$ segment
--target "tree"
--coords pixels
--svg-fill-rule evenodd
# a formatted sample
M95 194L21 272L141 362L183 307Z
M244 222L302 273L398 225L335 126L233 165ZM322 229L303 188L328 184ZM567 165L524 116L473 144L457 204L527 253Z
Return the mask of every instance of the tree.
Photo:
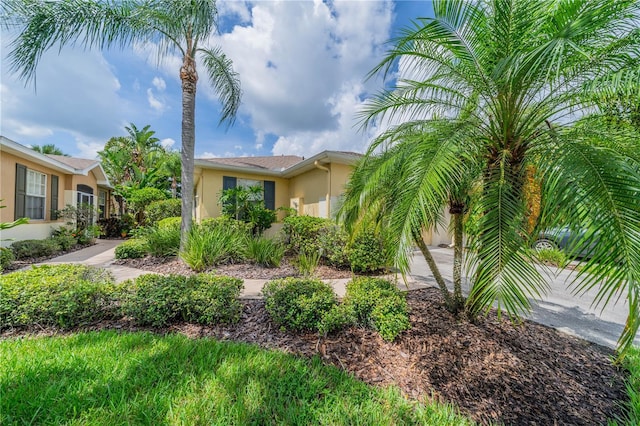
M529 298L543 295L548 283L533 264L530 244L540 229L563 225L575 230L586 229L581 244L595 244L592 257L576 275L574 287L578 293L597 288L596 303L605 304L624 296L629 304L628 321L618 343L622 355L631 344L640 324L640 154L637 138L602 131L586 117L593 109L596 96L630 82L637 85L640 77L638 24L640 13L637 0L549 1L544 3L514 0L479 1L445 0L434 2L435 18L419 19L396 39L386 57L369 75L389 75L399 66L406 76L370 99L362 112L362 125L366 128L380 122L393 123L374 141L353 175L358 179L348 189L342 215L352 227L370 217L390 228L398 265L406 267L406 258L419 230L437 225L443 206L449 206L456 229L456 246L462 251L461 231L467 234L466 266L473 285L464 306L472 317L489 309L494 304L514 318L530 309ZM540 216L532 234L528 223L525 184L532 169L540 186Z
M53 144L46 144L42 146L36 145L34 145L30 148L37 152L44 154L49 154L67 156L69 155L64 153L61 149L57 147Z
M10 28L17 27L19 33L9 54L12 70L18 72L22 78L28 81L34 78L36 69L43 52L54 46L78 45L87 48L107 49L115 46L121 48L138 43L156 43L159 59L176 51L183 58L179 73L182 84L182 134L181 138L182 182L182 205L181 248L183 247L192 222L194 154L195 140L195 100L198 77L196 62L197 56L201 60L210 82L217 93L222 106L220 123L233 124L239 105L241 92L238 76L233 70L231 62L218 47L208 47L205 42L213 32L218 30L216 0L135 0L123 2L107 0L64 1L10 0L2 4L3 26Z

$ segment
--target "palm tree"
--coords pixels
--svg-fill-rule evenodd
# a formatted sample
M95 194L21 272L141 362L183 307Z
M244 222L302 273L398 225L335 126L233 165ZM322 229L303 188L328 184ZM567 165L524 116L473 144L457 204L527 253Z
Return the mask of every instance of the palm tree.
M155 135L155 131L150 130L150 125L145 126L143 129L139 129L131 122L129 126L125 126L125 130L129 133L129 137L131 144L131 157L132 161L138 168L142 172L146 171L147 162L146 159L156 153L164 152L163 148L160 144L160 139L154 136Z
M9 55L12 70L19 72L21 77L28 81L34 78L36 68L43 53L54 46L77 45L87 48L107 49L115 46L121 48L138 43L152 43L157 45L159 59L169 54L177 53L183 58L179 73L182 84L182 206L181 247L183 247L192 221L194 154L195 140L195 100L198 77L196 59L200 59L222 105L220 123L233 124L239 105L241 92L238 76L233 70L231 62L218 47L207 47L206 42L210 35L218 30L216 0L135 0L123 2L107 0L65 1L9 0L2 4L3 26L8 27L18 27L19 34L14 41Z
M628 321L618 343L622 355L631 344L640 324L640 152L637 139L596 128L586 116L593 112L596 95L623 83L639 85L639 8L637 0L548 1L492 0L480 1L434 0L434 18L420 19L404 31L371 75L395 73L397 65L406 76L372 98L362 111L362 123L365 128L381 122L393 123L376 139L354 173L358 179L347 191L343 216L352 225L375 213L392 231L397 264L405 263L418 230L437 225L442 207L449 206L454 216L456 243L462 253L461 231L467 234L466 266L473 284L465 306L469 315L477 315L495 304L514 318L530 309L529 298L543 295L548 283L532 263L531 241L543 227L568 226L574 230L585 229L580 243L593 246L592 257L576 275L574 283L577 293L597 288L596 303L605 304L624 296L629 305ZM525 183L532 169L541 188L540 215L533 235L527 225Z
M167 176L170 181L171 192L172 194L172 198L177 198L178 190L178 186L180 181L181 169L180 153L176 151L169 151L164 157L162 164L162 169L165 176Z
M61 149L57 147L53 144L44 144L43 146L35 145L32 146L31 149L37 152L44 154L50 154L55 155L68 156L68 154L65 154Z

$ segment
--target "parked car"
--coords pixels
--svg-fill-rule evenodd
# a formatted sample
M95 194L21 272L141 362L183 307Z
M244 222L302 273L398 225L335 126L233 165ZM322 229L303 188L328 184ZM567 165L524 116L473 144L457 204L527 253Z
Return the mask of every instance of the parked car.
M586 230L576 231L572 231L567 227L547 229L539 234L538 238L533 245L533 248L538 251L550 249L560 250L575 257L582 258L588 258L590 257L594 247L597 243L597 237L589 244L579 241L585 236Z

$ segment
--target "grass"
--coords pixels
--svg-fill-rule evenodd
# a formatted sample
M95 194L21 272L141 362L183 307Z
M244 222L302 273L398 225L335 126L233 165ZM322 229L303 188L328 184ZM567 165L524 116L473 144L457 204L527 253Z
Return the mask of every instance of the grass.
M609 426L628 425L640 425L640 347L632 347L624 359L624 367L628 370L629 374L626 385L628 401L626 406L627 416L624 423L620 423L616 421L609 422Z
M148 333L120 333L109 331L77 334L65 337L14 339L0 341L0 424L205 424L209 425L330 424L372 425L441 424L469 425L473 423L457 414L452 407L438 404L425 405L406 401L396 388L383 389L370 386L333 367L323 365L319 359L308 360L276 351L268 351L249 344L218 342L211 339L192 340L180 335L160 336Z

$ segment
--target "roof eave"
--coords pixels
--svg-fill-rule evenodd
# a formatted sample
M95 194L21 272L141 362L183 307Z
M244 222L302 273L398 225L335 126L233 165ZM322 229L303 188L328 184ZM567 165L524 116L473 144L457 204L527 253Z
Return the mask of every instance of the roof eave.
M216 163L211 162L203 159L194 159L194 165L206 169L211 169L216 170L227 171L240 172L249 174L264 175L281 177L283 172L282 171L267 169L263 169L255 167L245 167L239 166L227 165Z

